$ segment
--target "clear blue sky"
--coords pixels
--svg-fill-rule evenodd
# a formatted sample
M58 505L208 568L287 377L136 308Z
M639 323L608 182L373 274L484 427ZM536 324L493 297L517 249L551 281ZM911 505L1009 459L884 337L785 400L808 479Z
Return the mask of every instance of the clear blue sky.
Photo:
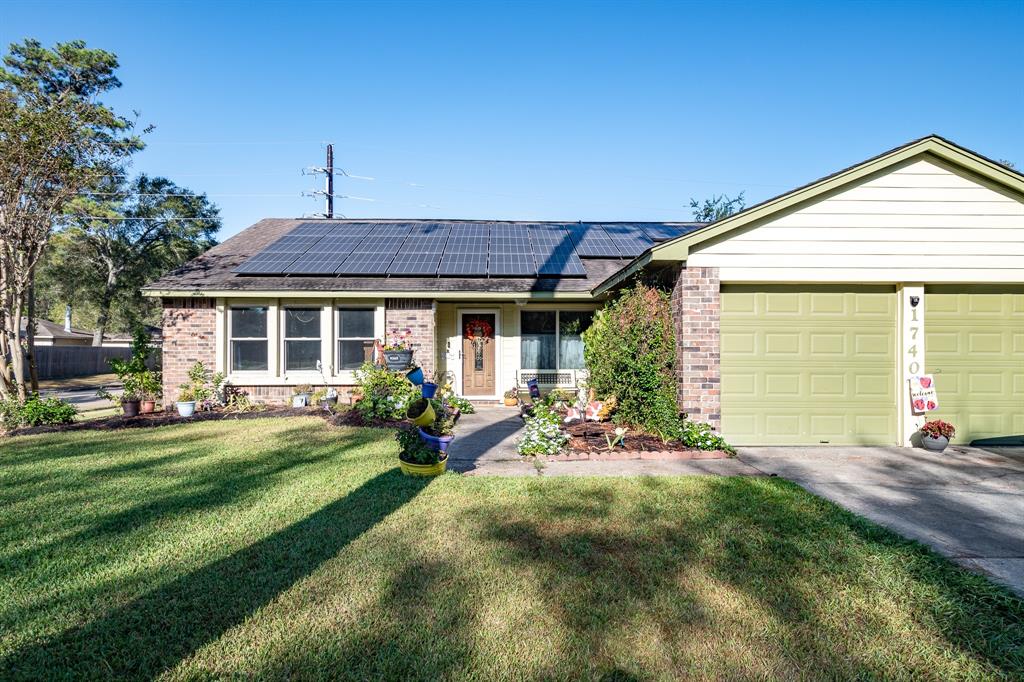
M325 141L335 142L337 165L372 180L339 180L335 191L371 200L338 201L335 209L351 217L422 217L584 220L688 220L688 198L745 191L751 204L933 131L977 151L1024 167L1024 2L812 3L531 3L497 4L396 3L18 2L0 0L0 40L4 45L32 36L47 44L78 38L118 54L124 87L109 101L157 126L134 167L208 194L223 209L223 239L263 217L295 217L322 210L321 202L299 196L321 182L299 174L302 168L323 163Z

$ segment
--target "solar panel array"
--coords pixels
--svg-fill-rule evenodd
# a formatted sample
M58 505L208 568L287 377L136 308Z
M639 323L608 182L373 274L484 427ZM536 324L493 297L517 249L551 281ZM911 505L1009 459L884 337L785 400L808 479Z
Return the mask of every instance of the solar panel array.
M587 275L582 258L634 258L657 242L677 237L699 228L699 225L655 223L457 223L427 222L319 221L301 224L237 267L234 273L250 275L313 275L447 277L487 276L494 277L574 277Z

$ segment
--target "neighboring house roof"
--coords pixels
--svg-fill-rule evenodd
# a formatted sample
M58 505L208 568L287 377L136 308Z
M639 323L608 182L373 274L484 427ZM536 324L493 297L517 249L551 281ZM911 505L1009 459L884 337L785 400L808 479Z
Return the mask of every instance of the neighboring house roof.
M35 338L72 339L92 339L92 332L72 327L70 331L66 331L63 325L46 319L37 319L36 322ZM27 318L22 318L21 329L23 335L27 328Z
M255 224L178 269L144 288L148 296L207 296L257 292L283 296L359 292L367 295L400 296L426 293L435 298L454 298L470 292L485 292L498 297L535 296L539 297L588 296L595 286L629 263L629 258L609 257L581 257L585 275L570 277L548 277L384 276L247 274L236 272L239 266L300 226L311 224L310 219L266 219ZM492 221L384 220L376 221L331 221L340 224L372 224L382 226L401 224L425 225L442 223L485 225L559 225L584 226L643 225L649 234L668 232L677 234L700 228L701 223L576 223L551 223Z
M934 134L908 143L867 160L750 207L742 211L679 237L653 246L595 288L594 295L602 295L650 263L685 261L693 247L713 238L769 220L784 212L794 210L839 191L853 184L890 171L896 166L906 164L923 157L962 169L972 175L1018 195L1024 196L1024 174L949 141Z

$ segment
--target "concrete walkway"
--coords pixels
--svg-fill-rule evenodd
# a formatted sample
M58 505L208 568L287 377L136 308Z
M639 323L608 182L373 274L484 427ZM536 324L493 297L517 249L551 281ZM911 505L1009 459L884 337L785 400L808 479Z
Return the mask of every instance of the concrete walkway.
M707 475L760 475L756 469L735 459L666 461L650 460L545 462L524 460L516 451L516 443L523 423L517 409L500 406L480 406L475 413L462 416L456 429L456 437L449 449L449 470L475 475L520 476L562 476Z
M943 453L893 447L778 447L740 448L738 459L759 471L784 477L821 496L912 539L918 540L966 567L993 577L1024 597L1024 448L976 448L951 446Z

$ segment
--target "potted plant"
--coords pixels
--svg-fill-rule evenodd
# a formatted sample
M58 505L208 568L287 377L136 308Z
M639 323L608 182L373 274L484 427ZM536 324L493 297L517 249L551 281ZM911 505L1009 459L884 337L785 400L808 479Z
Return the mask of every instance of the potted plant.
M418 434L416 427L410 426L397 431L396 436L400 447L399 458L400 469L404 474L410 476L434 476L444 473L446 469L447 457L445 452L427 447Z
M436 414L431 401L425 398L420 398L412 403L408 408L406 416L417 426L429 426L435 421Z
M955 427L948 422L941 420L932 420L926 422L921 428L922 444L927 450L938 452L942 452L948 445L950 440L955 434Z
M435 413L434 421L428 426L419 428L419 434L421 438L428 447L446 454L447 449L454 438L454 429L456 418L449 406L439 401L432 401Z
M518 405L519 399L519 391L518 387L514 387L504 392L504 405L507 407L514 407Z
M422 385L425 379L425 377L422 368L418 367L415 367L408 372L407 371L406 378L414 385Z
M412 363L413 350L409 346L409 340L412 334L411 329L400 330L392 329L387 341L383 346L382 351L387 368L392 371L403 371L410 367Z
M195 411L197 398L195 389L192 385L186 384L182 384L175 404L177 411L180 416L185 418L192 417Z
M140 408L139 412L143 414L149 414L155 412L156 402L158 398L162 396L161 374L157 372L147 370L140 375L139 379L141 394Z
M436 380L436 377L432 377L432 381L423 381L421 385L421 391L423 398L432 399L437 395L439 385Z
M301 384L293 388L292 405L293 408L298 408L305 407L311 404L311 398L313 391L312 386L308 384Z

